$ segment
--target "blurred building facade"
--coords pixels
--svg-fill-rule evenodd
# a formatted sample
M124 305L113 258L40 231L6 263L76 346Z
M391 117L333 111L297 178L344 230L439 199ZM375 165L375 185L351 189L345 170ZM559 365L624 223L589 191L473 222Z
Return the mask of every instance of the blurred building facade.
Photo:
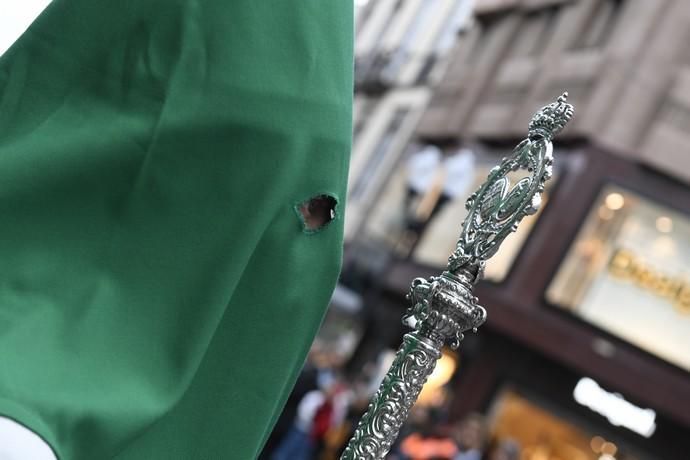
M690 141L690 9L684 0L479 0L476 9L478 27L474 27L453 51L450 66L419 126L418 135L432 139L461 137L495 139L520 136L524 129L523 122L533 111L567 88L571 100L578 108L578 116L563 135L567 137L581 137L606 147L627 158L658 169L681 180L690 181L690 157L686 153Z
M473 18L455 22L456 43L442 54L434 55L431 36L442 37L454 10L450 2L370 1L359 10L355 134L347 219L347 241L343 283L361 296L360 332L349 366L354 371L375 360L379 350L396 348L406 328L399 324L409 283L416 276L433 276L443 269L465 215L464 198L485 178L488 170L524 136L533 112L567 90L576 109L576 119L555 139L556 169L541 214L527 219L488 266L486 278L476 289L489 314L489 319L478 335L466 338L458 355L457 370L448 387L453 396L443 404L451 421L476 411L486 414L494 436L520 440L524 459L684 459L690 444L690 348L690 58L690 3L680 0L477 0ZM438 27L407 35L402 29L426 18ZM426 53L408 52L424 43Z
M348 203L348 217L346 223L346 241L355 235L395 164L399 161L409 142L432 93L432 89L444 73L450 52L461 32L468 28L474 0L360 0L355 2L356 8L354 131L354 141L351 161Z

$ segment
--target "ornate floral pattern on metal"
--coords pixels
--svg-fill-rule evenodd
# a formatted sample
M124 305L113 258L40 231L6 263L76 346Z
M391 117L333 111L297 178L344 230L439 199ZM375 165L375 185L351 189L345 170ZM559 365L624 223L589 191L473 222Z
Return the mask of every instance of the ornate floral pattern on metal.
M491 170L486 182L468 198L466 204L469 214L464 222L461 234L455 250L449 259L448 270L454 273L464 269L477 274L477 278L481 277L485 261L494 255L505 238L517 229L519 222L526 216L536 213L541 203L541 196L546 181L551 178L553 161L551 140L555 134L561 130L574 114L573 106L566 102L567 93L563 93L556 102L548 105L537 112L530 122L528 138L520 143L509 157L503 159L500 165ZM507 176L511 171L525 170L531 174L517 182L512 188Z
M404 319L413 320L415 330L405 335L392 365L375 395L340 460L381 460L387 454L418 395L441 355L440 349L447 343L453 348L459 347L464 332L477 329L486 320L487 314L473 293L473 286L481 277L486 260L496 253L500 245L526 215L535 213L540 205L545 182L551 177L553 160L551 140L574 115L573 107L566 102L567 93L536 113L529 125L529 134L500 165L492 169L487 180L467 201L468 214L455 250L449 259L448 269L438 276L427 279L418 278L413 281L407 298L411 304ZM508 173L524 169L530 174L517 182L511 189Z
M436 361L441 357L440 347L427 339L418 337L407 333L393 363L371 402L366 413L361 420L346 450L341 458L350 460L359 459L373 460L382 459L390 449L411 408L415 402L425 382L434 369Z

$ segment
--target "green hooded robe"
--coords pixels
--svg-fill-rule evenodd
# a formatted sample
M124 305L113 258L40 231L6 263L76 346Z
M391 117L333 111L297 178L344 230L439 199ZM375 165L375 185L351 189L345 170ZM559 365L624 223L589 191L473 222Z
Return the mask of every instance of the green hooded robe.
M351 134L352 76L352 0L261 1L257 0L55 0L0 61L0 413L29 427L48 442L61 460L178 460L251 459L257 455L285 401L319 325L340 268L342 221ZM335 219L319 231L305 231L296 205L322 193L338 200Z

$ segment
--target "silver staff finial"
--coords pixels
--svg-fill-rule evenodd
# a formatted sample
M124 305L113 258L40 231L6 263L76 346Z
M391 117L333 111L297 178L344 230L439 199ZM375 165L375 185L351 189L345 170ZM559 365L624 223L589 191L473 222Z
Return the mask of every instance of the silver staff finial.
M572 105L567 103L568 92L564 92L555 102L544 107L537 112L532 119L529 125L529 137L534 138L541 136L550 141L559 131L561 131L574 114L574 109Z
M500 245L526 215L533 214L538 210L546 181L552 176L553 161L551 140L574 115L574 107L566 102L567 93L563 93L555 102L544 107L535 114L529 125L529 134L500 165L491 170L486 181L467 201L468 214L463 224L461 234L455 250L449 259L448 268L441 275L427 279L419 278L414 280L407 297L411 304L404 318L414 319L415 331L405 335L395 359L342 456L340 460L382 460L391 447L412 406L440 356L442 346L447 342L453 349L458 347L465 331L477 329L486 319L487 313L473 293L473 286L481 277L486 260L496 253ZM508 174L520 170L528 174L511 187Z
M529 135L514 150L511 156L503 159L501 164L491 170L487 179L474 194L469 197L466 203L468 211L456 249L449 258L448 271L457 274L461 271L472 273L475 280L481 278L483 268L486 260L495 254L503 240L516 229L518 224L525 216L536 213L541 203L541 195L546 181L551 178L553 161L551 141L552 137L564 127L574 114L574 107L566 102L568 92L564 92L555 102L544 107L534 115L529 125ZM508 173L523 170L529 173L512 187L508 178Z

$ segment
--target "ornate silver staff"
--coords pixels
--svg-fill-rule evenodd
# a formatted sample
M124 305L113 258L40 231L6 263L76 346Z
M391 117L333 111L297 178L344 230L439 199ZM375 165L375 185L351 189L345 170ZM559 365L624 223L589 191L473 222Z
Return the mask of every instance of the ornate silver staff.
M521 219L538 211L545 182L552 176L553 157L551 140L574 115L574 107L566 102L566 92L557 101L544 107L535 114L529 125L528 137L517 145L512 154L491 170L486 181L465 203L468 211L455 251L451 254L447 268L440 276L414 279L407 297L411 304L403 319L415 319L414 331L405 335L393 363L375 395L340 460L382 460L390 449L429 375L433 372L437 361L441 356L441 348L447 341L454 350L458 348L465 332L469 330L476 332L488 315L473 293L473 286L482 276L486 260L494 255L505 238L516 229ZM509 171L526 170L529 174L510 188Z

